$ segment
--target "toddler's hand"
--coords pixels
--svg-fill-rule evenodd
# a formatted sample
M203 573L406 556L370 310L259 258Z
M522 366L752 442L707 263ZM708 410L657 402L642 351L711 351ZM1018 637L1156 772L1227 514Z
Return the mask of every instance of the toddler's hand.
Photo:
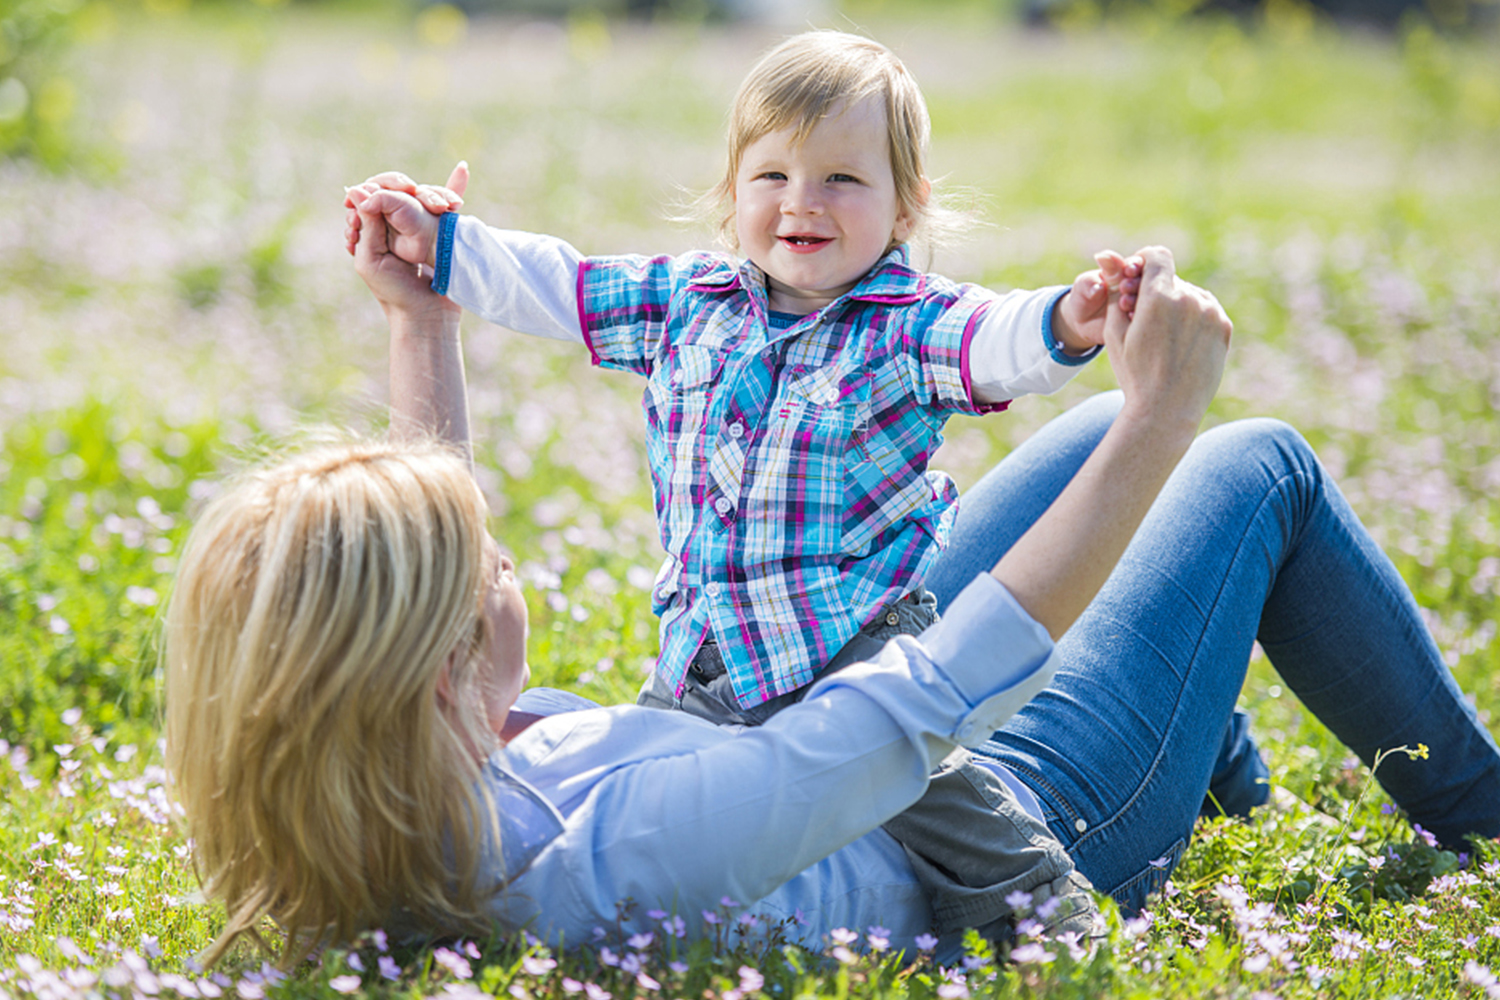
M388 171L373 176L362 183L346 189L345 207L346 211L346 249L353 256L359 237L361 224L358 206L363 199L381 190L397 191L411 196L432 214L438 215L457 210L463 203L462 194L466 189L469 178L469 169L466 161L460 161L453 170L445 186L418 184L400 171Z
M364 223L356 245L355 269L367 284L389 316L394 311L408 314L455 311L459 306L430 290L429 279L409 258L411 236L402 234L403 225L409 227L413 219L424 223L434 231L437 221L412 197L402 193L382 190L369 195L361 193L355 197L356 211L364 215Z
M1143 262L1139 253L1128 259L1113 251L1102 251L1094 256L1100 267L1079 274L1071 289L1059 302L1054 314L1054 335L1071 352L1080 354L1105 342L1104 326L1110 304L1118 304L1128 317L1133 314L1140 287Z
M349 211L355 215L359 225L346 232L346 240L352 239L356 247L365 236L362 229L375 221L384 223L384 232L379 235L382 252L414 266L413 270L420 272L422 264L431 267L435 264L438 224L438 219L410 194L390 189L378 188L371 193L362 186L350 189L348 196Z
M1095 259L1099 266L1097 273L1110 292L1118 294L1118 305L1128 318L1133 316L1140 290L1145 263L1141 251L1126 259L1112 249L1096 253Z

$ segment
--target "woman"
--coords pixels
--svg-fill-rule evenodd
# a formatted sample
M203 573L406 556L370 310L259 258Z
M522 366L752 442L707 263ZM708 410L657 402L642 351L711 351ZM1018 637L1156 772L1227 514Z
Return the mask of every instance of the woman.
M391 327L392 413L397 443L327 449L248 476L211 505L186 549L167 628L168 753L209 893L225 900L230 919L214 953L269 914L287 931L287 957L374 925L457 931L494 921L563 943L583 940L630 899L629 930L652 908L677 911L693 935L704 931L701 913L727 894L810 945L835 926L887 925L900 948L939 919L912 862L880 827L929 790L929 775L958 744L1004 765L1085 877L1135 907L1179 857L1207 789L1240 787L1254 771L1241 753L1220 754L1256 634L1289 684L1358 754L1420 740L1434 749L1425 771L1394 759L1379 778L1412 816L1446 840L1500 832L1500 754L1451 682L1406 590L1298 436L1279 424L1248 421L1192 439L1220 378L1230 326L1213 297L1175 278L1170 253L1149 248L1134 317L1112 307L1105 337L1122 390L1066 414L1006 461L967 497L950 558L930 580L947 613L920 641L895 640L877 660L831 675L763 727L741 731L635 706L585 710L560 694L523 695L525 614L512 566L484 534L484 509L462 461L426 439L433 435L467 457L469 438L457 312L388 249L380 199L367 200L355 264L382 304ZM1011 824L1032 847L1025 814L997 812L991 830ZM545 716L508 742L520 712ZM403 194L386 210L425 211Z

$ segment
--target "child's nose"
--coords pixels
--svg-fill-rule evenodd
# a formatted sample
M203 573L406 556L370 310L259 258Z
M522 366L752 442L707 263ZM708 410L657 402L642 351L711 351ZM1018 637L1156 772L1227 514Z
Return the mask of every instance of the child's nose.
M783 214L816 214L822 212L822 200L815 184L805 181L794 181L787 184L784 190L782 209Z

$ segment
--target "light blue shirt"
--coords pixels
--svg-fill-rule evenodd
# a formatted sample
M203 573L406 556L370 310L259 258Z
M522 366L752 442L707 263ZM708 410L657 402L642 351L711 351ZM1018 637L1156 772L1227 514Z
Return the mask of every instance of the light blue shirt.
M626 933L661 929L646 914L655 908L683 918L689 938L705 933L704 910L717 911L726 895L766 924L791 920L789 938L817 950L833 928L888 927L893 947L911 949L914 936L931 931L931 910L901 846L878 827L919 799L935 766L957 745L977 746L1049 682L1053 672L1052 640L995 579L984 573L959 595L940 622L916 638L896 637L875 662L853 665L814 684L805 700L758 727L720 727L689 715L630 705L569 711L540 720L490 759L485 778L500 815L501 847L486 854L486 870L508 885L492 899L491 914L508 929L525 928L557 946L589 941L596 927L614 928L619 900L635 902ZM518 710L556 713L573 696L543 691L523 693Z

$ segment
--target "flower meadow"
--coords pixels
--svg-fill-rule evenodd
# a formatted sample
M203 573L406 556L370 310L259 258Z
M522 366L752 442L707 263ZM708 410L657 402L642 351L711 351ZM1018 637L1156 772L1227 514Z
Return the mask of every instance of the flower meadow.
M124 2L80 7L64 62L67 161L0 162L0 994L0 1000L298 998L340 994L533 1000L748 1000L765 997L1500 997L1500 849L1455 856L1392 808L1367 769L1310 719L1257 655L1244 696L1277 786L1273 804L1247 821L1205 820L1160 898L1135 920L1106 909L1099 940L1049 939L1024 898L1015 942L998 952L975 937L960 964L939 968L928 951L894 955L880 927L847 928L815 955L788 948L738 900L722 899L709 940L687 942L676 914L650 912L653 932L623 937L608 927L566 954L527 939L396 941L377 931L287 970L246 944L213 970L194 961L223 918L201 898L161 761L156 632L192 513L224 473L338 426L379 430L384 400L384 325L342 251L341 187L389 166L438 182L461 156L474 168L467 209L499 225L561 234L588 252L681 252L708 237L663 221L720 169L722 116L741 73L778 32L764 26L472 18L444 5L412 11ZM936 270L1001 287L1066 281L1101 247L1167 243L1187 277L1217 292L1237 325L1229 369L1210 421L1263 413L1302 428L1416 593L1450 665L1486 723L1500 703L1500 421L1500 80L1495 37L1442 35L1416 15L1390 36L1338 29L1289 0L1247 19L1132 17L1028 34L977 3L919 7L866 0L840 15L896 47L923 83L933 109L935 171L985 217L967 241L935 250ZM479 468L499 539L516 554L531 606L534 679L609 702L633 699L656 650L648 593L658 556L643 455L638 383L591 369L581 352L474 324L465 328ZM1057 411L1113 383L1102 362L1061 393L986 419L956 421L935 463L966 485Z

